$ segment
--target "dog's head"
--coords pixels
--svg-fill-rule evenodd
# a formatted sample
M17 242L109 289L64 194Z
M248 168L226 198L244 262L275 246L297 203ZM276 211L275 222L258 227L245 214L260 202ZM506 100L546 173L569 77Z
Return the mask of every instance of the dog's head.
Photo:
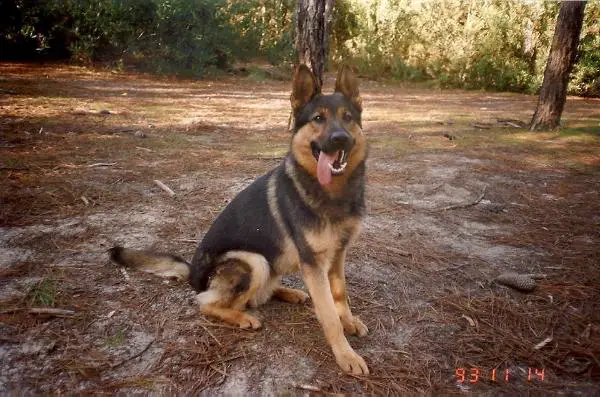
M291 149L295 158L302 167L317 179L323 187L333 186L343 184L356 168L366 157L366 142L362 129L361 117L362 109L362 101L359 94L357 78L348 67L343 67L339 70L333 95L322 95L312 72L304 65L300 65L296 71L293 84L291 100L295 121Z

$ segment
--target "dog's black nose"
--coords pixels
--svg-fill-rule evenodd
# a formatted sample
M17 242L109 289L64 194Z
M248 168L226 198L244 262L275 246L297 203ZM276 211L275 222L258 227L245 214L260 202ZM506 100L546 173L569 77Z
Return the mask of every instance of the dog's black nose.
M336 130L331 133L329 137L330 142L336 147L346 147L347 145L352 143L353 138L349 133L344 130Z

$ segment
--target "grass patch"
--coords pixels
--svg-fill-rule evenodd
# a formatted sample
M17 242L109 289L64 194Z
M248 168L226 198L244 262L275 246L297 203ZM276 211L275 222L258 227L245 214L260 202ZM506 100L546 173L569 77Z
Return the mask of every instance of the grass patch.
M265 71L259 68L255 67L249 67L248 70L248 74L247 78L252 81L258 82L262 82L267 80L270 78L269 74Z
M118 327L114 334L107 337L106 340L106 345L109 347L113 347L113 348L121 346L125 343L125 338L126 340L125 334L122 328Z
M51 279L43 279L35 284L31 287L28 293L28 300L31 306L35 306L52 307L55 305L57 296L57 286L55 281Z

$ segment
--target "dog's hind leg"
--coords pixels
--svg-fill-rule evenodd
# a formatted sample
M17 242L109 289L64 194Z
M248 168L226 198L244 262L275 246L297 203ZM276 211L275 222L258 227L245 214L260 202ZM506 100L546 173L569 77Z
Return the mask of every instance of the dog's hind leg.
M253 253L242 251L230 251L219 259L215 273L209 283L208 289L197 295L196 300L200 306L200 311L204 314L217 318L229 324L243 328L260 328L261 324L259 320L243 311L258 291L264 287L269 278L270 271L267 261L263 256Z

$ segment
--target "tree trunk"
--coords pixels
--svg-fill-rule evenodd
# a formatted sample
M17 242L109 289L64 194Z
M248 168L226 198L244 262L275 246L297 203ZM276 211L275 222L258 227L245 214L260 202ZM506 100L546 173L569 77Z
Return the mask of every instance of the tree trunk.
M561 5L551 48L547 62L537 107L531 122L530 131L558 128L566 99L569 78L575 59L584 15L585 1L564 1Z
M296 22L295 31L296 40L295 44L299 63L307 65L313 72L317 80L318 87L321 87L323 82L323 74L328 52L328 41L329 27L331 20L333 0L298 0L296 5L295 18Z

